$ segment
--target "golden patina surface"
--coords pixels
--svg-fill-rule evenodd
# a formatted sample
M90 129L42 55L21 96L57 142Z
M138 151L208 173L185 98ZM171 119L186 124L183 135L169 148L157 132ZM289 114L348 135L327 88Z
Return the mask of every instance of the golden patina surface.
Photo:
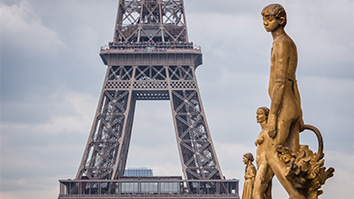
M253 199L260 199L271 198L271 182L274 175L276 176L288 194L290 199L316 199L323 192L319 190L328 178L333 176L334 168L325 169L324 164L323 143L321 133L313 126L304 124L302 117L302 112L300 98L296 78L297 61L298 61L296 46L294 42L284 30L287 20L285 9L280 4L272 4L265 7L262 11L263 23L267 32L271 32L273 39L271 58L269 85L268 91L271 100L270 109L262 107L257 110L257 122L261 124L262 130L255 143L257 147L257 170L253 192ZM313 131L316 135L319 141L319 149L317 153L313 153L308 147L300 145L299 134L306 129Z
M266 158L266 149L267 145L264 143L266 143L269 136L267 135L265 130L264 130L268 120L269 112L269 108L265 107L261 107L259 108L258 108L256 113L257 123L259 123L262 129L260 133L255 142L255 144L257 147L256 164L257 162L257 173L254 186L257 187L254 191L253 194L259 198L270 199L272 198L271 190L272 188L272 179L274 175L274 174L269 165Z
M252 162L254 161L253 155L251 153L247 153L243 155L243 161L246 166L245 170L245 174L244 179L245 179L243 191L242 195L242 199L252 199L252 195L254 187L254 183L256 174L256 168L253 164Z

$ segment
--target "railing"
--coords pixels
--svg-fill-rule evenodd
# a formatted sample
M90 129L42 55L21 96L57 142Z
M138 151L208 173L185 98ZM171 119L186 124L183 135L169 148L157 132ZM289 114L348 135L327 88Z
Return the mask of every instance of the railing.
M192 49L196 50L201 51L201 47L193 44L193 42L109 42L109 44L101 47L102 52L103 51L111 49L125 50L144 51L160 51L169 50L174 49L172 50L185 49Z
M137 178L132 179L126 178L128 179L114 180L60 180L60 190L59 199L72 198L89 198L93 196L103 198L124 198L133 196L137 198L140 197L144 198L148 197L159 198L190 198L191 196L205 198L220 198L239 199L238 188L238 180L183 180L179 179Z

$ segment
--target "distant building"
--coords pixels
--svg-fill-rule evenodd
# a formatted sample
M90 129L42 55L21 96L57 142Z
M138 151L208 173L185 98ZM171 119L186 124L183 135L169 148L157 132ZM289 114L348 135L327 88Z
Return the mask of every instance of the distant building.
M129 168L125 170L124 175L125 176L129 176L133 177L140 176L145 177L149 177L153 176L153 171L152 169L144 168Z

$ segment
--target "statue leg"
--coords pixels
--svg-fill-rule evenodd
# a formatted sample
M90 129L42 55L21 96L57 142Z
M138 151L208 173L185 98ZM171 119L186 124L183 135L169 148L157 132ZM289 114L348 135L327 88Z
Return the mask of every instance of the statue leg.
M263 161L257 171L253 193L253 199L264 199L264 197L268 187L269 187L269 183L270 183L274 175L267 163L266 161Z
M278 157L276 149L276 146L280 145L285 146L289 141L293 148L297 141L289 140L287 139L296 137L294 130L296 130L293 120L286 118L290 115L284 115L285 117L278 117L277 134L275 139L268 139L268 146L266 154L267 162L281 184L288 193L291 199L293 198L300 199L306 199L293 185L285 176L286 172L287 165L281 160Z
M269 180L268 185L264 194L264 198L267 199L272 199L272 180L274 176L274 173L273 172L269 167L267 176L271 176L271 178Z
M292 123L292 124L290 128L290 132L288 136L288 138L284 146L289 148L290 149L295 152L299 151L300 145L299 135L300 131L300 123L299 119Z

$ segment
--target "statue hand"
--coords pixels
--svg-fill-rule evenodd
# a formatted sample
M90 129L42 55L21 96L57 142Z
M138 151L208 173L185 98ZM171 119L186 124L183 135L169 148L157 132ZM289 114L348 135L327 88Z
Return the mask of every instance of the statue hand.
M270 114L268 118L268 121L266 127L265 126L266 131L271 138L275 138L276 134L277 134L276 125L277 122L276 115L272 114Z
M267 131L269 136L272 138L274 138L275 137L277 133L276 129L275 124L273 124L269 122L266 128L266 132Z

